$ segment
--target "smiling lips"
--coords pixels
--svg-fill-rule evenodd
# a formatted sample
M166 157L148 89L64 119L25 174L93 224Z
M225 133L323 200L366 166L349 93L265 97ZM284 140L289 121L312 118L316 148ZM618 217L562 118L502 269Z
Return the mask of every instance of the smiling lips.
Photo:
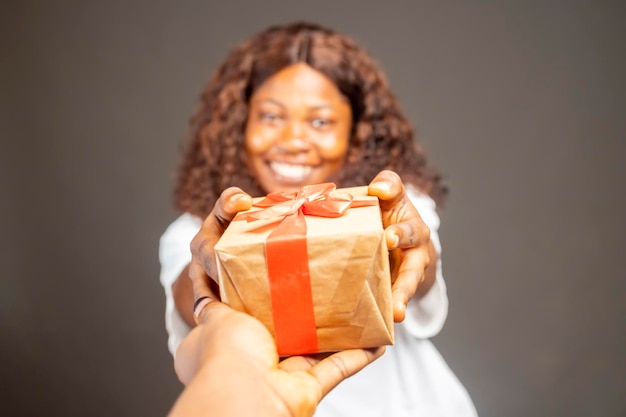
M311 166L296 164L291 164L279 162L270 162L269 165L270 168L275 174L283 179L295 182L298 181L302 181L307 178L310 174L312 170Z

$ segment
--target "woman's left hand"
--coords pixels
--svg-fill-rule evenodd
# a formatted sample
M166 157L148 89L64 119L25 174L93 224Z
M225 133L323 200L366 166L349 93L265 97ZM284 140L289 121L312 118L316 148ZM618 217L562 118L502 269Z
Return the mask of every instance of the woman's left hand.
M392 289L394 321L399 322L404 320L407 302L415 295L423 296L432 286L435 280L435 268L437 256L430 238L430 231L407 195L406 190L399 176L393 171L386 170L380 172L369 185L368 193L379 198L381 206L383 224L385 231L387 246L390 251L390 257L392 273Z

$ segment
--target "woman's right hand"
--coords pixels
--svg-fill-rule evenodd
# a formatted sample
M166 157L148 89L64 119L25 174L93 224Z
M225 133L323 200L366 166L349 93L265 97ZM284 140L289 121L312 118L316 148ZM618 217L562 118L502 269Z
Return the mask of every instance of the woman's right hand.
M231 187L222 192L211 213L206 217L201 228L192 241L190 246L192 255L192 259L188 269L188 275L191 280L193 292L193 299L197 300L202 297L209 297L213 300L220 300L217 285L211 277L217 277L216 257L214 250L215 245L237 213L252 208L252 197L237 187ZM191 304L188 308L192 308Z

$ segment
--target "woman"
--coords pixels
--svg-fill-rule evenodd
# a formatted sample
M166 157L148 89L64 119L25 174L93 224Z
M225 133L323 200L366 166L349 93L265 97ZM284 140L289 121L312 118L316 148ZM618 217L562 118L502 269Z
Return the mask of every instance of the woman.
M467 393L428 339L439 332L447 315L447 296L441 268L436 205L443 203L446 191L436 171L428 165L422 149L414 142L410 125L405 118L382 73L369 56L350 39L331 30L305 22L268 28L235 48L220 67L202 95L200 105L191 122L190 137L184 153L175 192L177 206L183 213L168 229L161 239L160 256L162 267L161 280L167 295L167 327L170 334L169 348L176 357L178 374L184 382L195 373L187 355L176 354L177 346L195 324L192 309L194 301L206 296L215 297L214 281L208 277L215 276L213 244L236 212L251 207L250 195L258 196L274 191L291 191L304 185L332 181L340 187L369 184L369 193L380 198L388 246L395 266L392 279L396 343L376 362L340 385L321 402L316 415L357 415L366 416L441 415L472 416L476 413ZM201 307L195 314L201 318Z

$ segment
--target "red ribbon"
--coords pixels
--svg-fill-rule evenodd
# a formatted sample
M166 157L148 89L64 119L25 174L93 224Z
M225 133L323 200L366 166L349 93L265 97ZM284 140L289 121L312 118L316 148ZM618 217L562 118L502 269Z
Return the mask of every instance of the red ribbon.
M340 217L349 207L359 207L376 204L371 201L353 201L352 194L333 192L336 187L332 182L314 185L305 186L295 193L277 192L268 194L266 198L254 205L264 209L246 215L247 221L285 217L266 239L265 249L276 342L279 355L285 355L319 352L308 263L305 214L324 217Z
M347 193L334 192L336 188L335 183L324 183L320 184L303 186L298 192L275 192L268 194L263 200L253 205L264 209L248 215L248 221L273 218L292 215L296 213L301 207L304 214L325 217L339 217L350 207L353 201L352 195Z

